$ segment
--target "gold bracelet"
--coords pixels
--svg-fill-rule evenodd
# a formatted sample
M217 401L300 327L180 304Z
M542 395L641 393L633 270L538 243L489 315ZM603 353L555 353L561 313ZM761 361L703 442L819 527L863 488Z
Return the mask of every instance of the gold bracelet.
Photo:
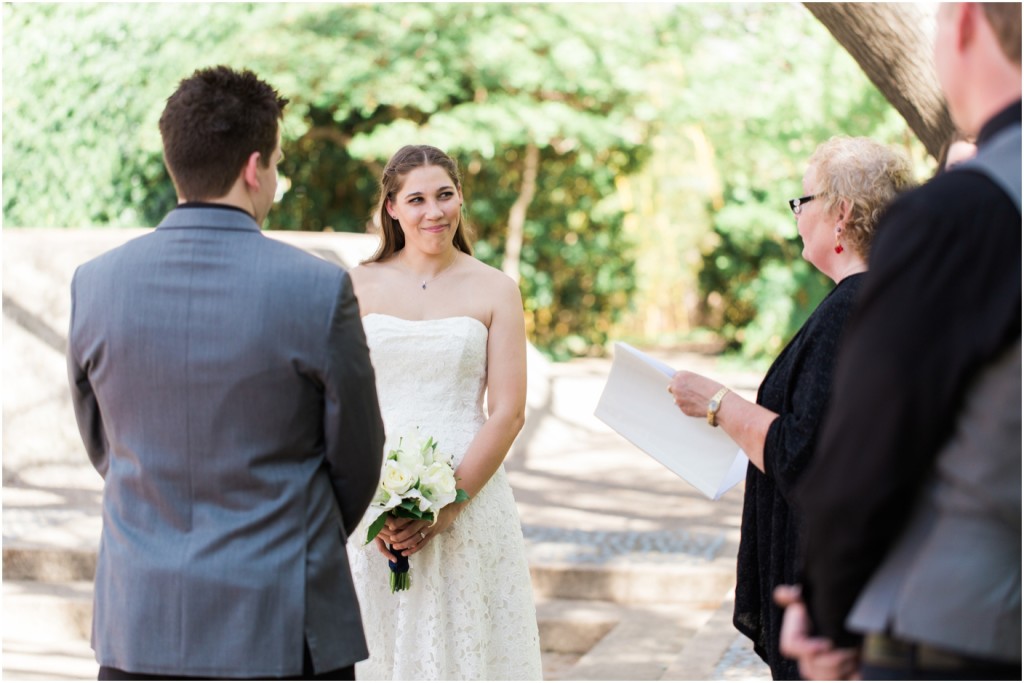
M717 414L721 406L721 402L723 398L730 390L726 387L723 386L712 398L708 404L707 413L707 419L709 426L718 427Z

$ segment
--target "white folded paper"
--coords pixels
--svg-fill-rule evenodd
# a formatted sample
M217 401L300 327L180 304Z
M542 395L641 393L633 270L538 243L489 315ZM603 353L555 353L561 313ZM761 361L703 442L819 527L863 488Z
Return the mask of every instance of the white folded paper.
M689 417L680 411L666 390L669 380L675 373L674 369L625 343L616 343L612 368L594 415L625 438L711 499L716 500L745 477L748 460L747 456L723 430L709 426L705 418Z

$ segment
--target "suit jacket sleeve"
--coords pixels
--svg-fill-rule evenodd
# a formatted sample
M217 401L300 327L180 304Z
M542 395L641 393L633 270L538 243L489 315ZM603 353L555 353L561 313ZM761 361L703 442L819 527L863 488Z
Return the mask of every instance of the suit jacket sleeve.
M379 481L384 443L384 431L378 403L374 374L356 299L347 272L343 277L331 319L325 368L324 395L325 454L329 473L347 535L352 533L371 501Z
M76 290L78 275L76 270L71 287L71 314L66 358L72 402L79 431L88 455L93 465L104 479L109 466L108 442L99 405L88 375L88 371L78 360L76 349Z
M943 443L948 440L965 386L983 363L1020 334L1020 218L1009 199L979 175L952 173L897 201L880 225L869 272L839 355L833 394L816 457L796 492L807 522L804 594L817 628L840 645L858 642L845 628L846 616L906 522Z

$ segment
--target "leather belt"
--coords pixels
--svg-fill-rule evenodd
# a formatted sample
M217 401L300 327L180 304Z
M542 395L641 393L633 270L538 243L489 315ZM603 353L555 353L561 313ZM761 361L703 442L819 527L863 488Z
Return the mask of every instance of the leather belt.
M862 652L862 659L865 664L896 669L919 669L945 671L973 668L980 666L991 666L994 662L965 656L925 644L905 641L880 632L865 636Z

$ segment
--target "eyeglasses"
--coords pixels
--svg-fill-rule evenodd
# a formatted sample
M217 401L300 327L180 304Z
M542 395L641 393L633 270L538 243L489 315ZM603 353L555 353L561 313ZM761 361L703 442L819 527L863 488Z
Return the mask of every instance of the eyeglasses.
M788 200L788 203L794 215L799 215L802 209L802 205L807 203L816 198L819 195L810 195L802 197Z

